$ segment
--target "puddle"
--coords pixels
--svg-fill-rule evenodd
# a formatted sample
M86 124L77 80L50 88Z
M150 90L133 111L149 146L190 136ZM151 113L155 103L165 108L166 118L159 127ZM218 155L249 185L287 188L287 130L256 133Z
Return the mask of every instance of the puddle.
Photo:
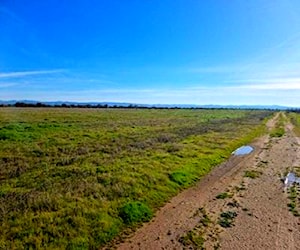
M295 183L300 184L300 178L296 176L296 174L292 172L289 172L286 177L284 182L285 186L290 186L294 184Z
M244 155L249 154L253 151L253 147L246 145L248 146L243 146L235 150L232 154L235 155Z

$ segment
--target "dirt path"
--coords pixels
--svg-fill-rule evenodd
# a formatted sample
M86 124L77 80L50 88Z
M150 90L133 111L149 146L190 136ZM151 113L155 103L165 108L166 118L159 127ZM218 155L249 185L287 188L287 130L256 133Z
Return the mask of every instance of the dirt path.
M130 238L118 246L118 249L182 249L186 247L178 240L189 231L199 227L198 209L205 207L212 221L217 221L221 212L229 210L228 204L237 204L229 208L237 213L234 223L236 225L225 230L215 223L209 229L209 236L205 236L206 242L204 246L208 249L218 248L223 249L300 249L300 221L287 210L287 194L283 192L283 187L280 177L286 170L294 166L300 166L300 153L299 140L292 131L292 124L286 124L286 134L280 138L270 138L266 136L259 138L251 144L254 148L254 152L246 156L233 156L226 162L216 168L195 186L182 192L157 212L155 218L141 228ZM244 178L245 170L259 172L259 177L254 179ZM226 199L216 199L217 195L224 192L230 192L233 197ZM270 130L275 125L278 115L268 122L267 126Z

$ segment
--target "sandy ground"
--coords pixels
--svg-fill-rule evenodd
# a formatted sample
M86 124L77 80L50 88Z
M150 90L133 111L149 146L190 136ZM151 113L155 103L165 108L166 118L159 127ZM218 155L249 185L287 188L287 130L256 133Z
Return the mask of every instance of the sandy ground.
M283 191L283 184L280 179L287 170L300 165L300 139L296 137L292 130L292 124L286 124L286 134L280 138L271 138L267 135L258 139L251 144L255 150L248 156L233 156L226 162L216 168L195 186L182 192L158 211L154 219L139 229L122 243L116 246L119 249L195 249L191 246L185 247L179 241L180 237L199 225L199 217L196 212L204 207L214 223L208 228L210 236L205 236L206 241L204 245L206 249L249 249L300 249L300 219L289 212L287 206L288 202L287 193ZM225 229L220 227L217 222L221 212L232 210L236 212L237 216L234 220L234 226ZM243 177L246 170L254 170L262 173L259 177L254 179ZM234 196L226 199L216 199L216 196L223 192L229 192ZM270 130L274 126L277 116L268 122L267 126ZM238 205L232 208L227 205L233 202Z

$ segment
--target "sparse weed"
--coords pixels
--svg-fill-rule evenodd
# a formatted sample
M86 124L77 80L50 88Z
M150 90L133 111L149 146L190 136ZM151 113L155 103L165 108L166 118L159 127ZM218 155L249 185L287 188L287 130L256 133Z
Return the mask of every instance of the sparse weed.
M216 199L221 199L232 198L233 196L233 194L226 192L222 193L221 193L216 196Z
M263 173L262 172L254 170L248 170L250 171L245 171L244 176L245 177L253 179L257 179L255 178L261 177L259 176Z
M283 136L285 132L284 128L275 128L275 129L271 131L270 136L273 137L282 137Z
M178 241L183 245L183 246L188 247L195 249L205 249L204 244L207 238L212 237L212 235L208 235L209 228L208 228L212 222L205 209L204 208L200 208L197 213L200 217L200 220L198 225L193 229L187 232L187 233L180 237Z
M193 231L190 231L185 235L181 237L180 237L178 241L184 246L192 246L194 250L195 249L199 249L203 250L204 248L204 244L205 240L203 236L198 234L197 233Z
M276 125L275 123L275 127L270 131L270 136L273 137L282 137L285 133L285 127L284 129L285 122L285 118L282 112L281 114L280 112L279 116L279 120L278 118Z
M289 209L290 213L291 211L293 215L297 217L300 217L299 206L299 200L298 198L299 194L298 187L295 185L294 185L289 188L289 195L288 197L290 201L287 205Z
M204 208L203 208L200 210L202 215L200 220L200 224L203 224L201 225L205 227L210 226L208 225L212 222L210 218Z
M234 208L236 208L240 207L240 204L235 200L231 201L233 202L229 202L228 201L227 206Z
M218 223L221 227L226 228L231 227L233 224L233 222L235 218L237 215L237 213L232 211L228 211L226 212L222 212L220 215L220 217Z

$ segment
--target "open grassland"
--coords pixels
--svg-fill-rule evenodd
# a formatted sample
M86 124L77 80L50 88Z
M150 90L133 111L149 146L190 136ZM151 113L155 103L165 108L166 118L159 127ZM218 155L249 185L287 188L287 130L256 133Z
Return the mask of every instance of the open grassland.
M0 248L13 249L33 248L64 249L95 249L105 244L128 227L135 227L141 222L149 220L157 208L181 190L193 184L214 167L229 157L232 151L243 144L247 143L264 132L264 122L271 112L263 111L219 110L145 110L37 109L2 108L0 112L0 241Z

